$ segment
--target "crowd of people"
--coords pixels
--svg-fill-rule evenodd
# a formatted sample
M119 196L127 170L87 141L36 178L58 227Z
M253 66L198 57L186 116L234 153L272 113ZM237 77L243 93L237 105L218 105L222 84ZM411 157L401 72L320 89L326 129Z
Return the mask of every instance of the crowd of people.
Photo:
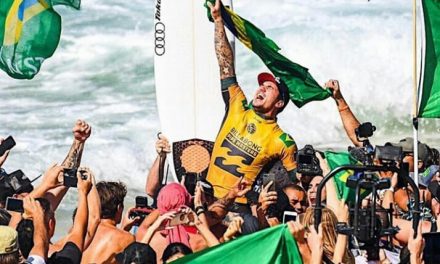
M377 216L383 222L389 221L396 229L396 235L381 234L373 248L377 248L377 253L360 245L355 235L342 234L337 227L344 223L350 225L353 221L353 205L338 196L339 189L332 180L325 182L321 195L317 195L318 187L331 170L327 158L317 152L315 156L321 170L314 175L297 172L297 147L294 140L278 126L276 118L289 102L289 95L283 82L269 73L258 74L258 88L250 105L236 80L232 50L227 39L220 11L221 6L218 0L213 4L209 4L215 27L215 49L219 64L223 99L226 106L226 113L211 154L211 159L206 173L196 177L194 189L188 187L188 179L184 176L181 182L163 182L163 161L171 150L170 142L161 134L154 147L158 155L147 175L144 191L137 193L136 205L125 209L127 189L123 181L96 181L92 168L80 166L84 146L92 131L91 126L83 120L78 120L73 127L73 142L64 162L49 166L39 185L16 189L9 183L11 175L1 168L0 175L0 264L29 263L168 263L198 252L202 253L212 247L219 247L258 232L281 225L289 231L304 263L423 263L425 238L421 234L436 232L440 225L440 158L437 150L418 141L418 160L414 159L413 138L407 138L395 143L386 143L402 150L401 160L393 166L399 167L406 163L410 172L417 166L419 171L419 187L415 189L402 182L398 173L392 170L375 172L376 177L389 183L389 187L362 197L362 208L393 209L391 216ZM366 148L355 132L360 124L342 95L338 81L330 79L325 86L331 89L346 133L355 147ZM72 225L58 241L52 241L56 225L55 212L69 189L77 187L77 205L72 215ZM274 161L279 161L282 167L269 182L262 179L274 166ZM322 205L320 224L316 223L315 210L317 203ZM0 157L0 168L7 161L9 150ZM418 192L420 199L419 209L414 207L414 197ZM420 223L414 228L412 220L420 215ZM379 166L385 161L374 158L373 163ZM248 263L237 253L240 262ZM255 240L245 243L260 243ZM145 195L150 197L148 204Z

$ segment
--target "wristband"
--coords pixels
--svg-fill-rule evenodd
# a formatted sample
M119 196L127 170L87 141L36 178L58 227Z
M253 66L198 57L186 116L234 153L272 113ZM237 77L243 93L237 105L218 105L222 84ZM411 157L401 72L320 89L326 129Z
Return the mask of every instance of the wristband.
M205 210L203 206L197 206L195 209L196 215L198 216L203 213L205 212Z

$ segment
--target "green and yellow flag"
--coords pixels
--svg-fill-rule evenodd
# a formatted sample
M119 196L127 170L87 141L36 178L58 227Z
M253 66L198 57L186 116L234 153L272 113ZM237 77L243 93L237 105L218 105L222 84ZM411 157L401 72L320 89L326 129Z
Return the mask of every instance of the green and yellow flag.
M424 27L424 36L425 42L424 52L422 78L420 107L418 116L425 118L440 118L440 0L421 0L422 4Z
M350 170L346 170L340 172L333 177L336 188L337 195L339 200L343 200L347 202L355 202L356 190L346 186L347 179L351 176L354 175L354 171ZM337 167L344 165L354 165L360 163L356 159L346 152L338 152L326 151L325 154L326 159L331 171ZM361 188L361 199L363 199L371 192Z
M299 108L311 101L323 100L327 98L331 95L331 91L322 89L318 83L314 79L305 67L291 61L279 53L280 49L275 42L265 36L265 33L248 21L239 16L230 9L221 5L221 14L226 27L247 47L260 57L263 62L275 76L280 78L288 86L291 101ZM208 17L212 20L209 7L205 4L208 10ZM207 0L214 4L216 0Z
M13 78L20 79L31 79L39 72L42 62L53 55L59 43L61 31L61 16L53 9L53 5L64 5L79 9L80 5L80 0L0 0L0 68Z
M302 264L302 259L296 243L293 237L290 233L286 225L281 225L274 227L265 229L261 231L248 235L239 238L223 244L192 254L186 256L173 262L174 263L190 263L195 264L199 263L232 264L253 264L257 263L266 264L286 264L291 263L298 264Z

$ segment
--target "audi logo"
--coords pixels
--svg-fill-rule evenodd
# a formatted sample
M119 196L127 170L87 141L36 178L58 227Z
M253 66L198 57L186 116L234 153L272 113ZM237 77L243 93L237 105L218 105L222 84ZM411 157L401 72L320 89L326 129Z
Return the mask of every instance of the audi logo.
M155 25L155 51L156 55L161 56L165 53L165 25L161 22L157 22Z

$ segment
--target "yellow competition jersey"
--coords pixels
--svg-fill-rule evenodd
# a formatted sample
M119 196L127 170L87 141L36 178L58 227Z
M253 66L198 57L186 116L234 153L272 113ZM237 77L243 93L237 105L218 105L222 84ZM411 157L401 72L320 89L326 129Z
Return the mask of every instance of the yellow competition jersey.
M253 183L255 179L265 165L270 161L277 158L281 160L287 171L295 169L296 165L295 159L296 145L293 139L287 134L282 131L275 120L271 119L266 119L258 115L254 110L247 107L247 101L243 92L236 82L234 82L226 89L222 90L224 100L227 105L225 117L216 139L212 155L208 172L207 179L214 187L214 195L218 198L224 197L227 193L240 177L244 176L249 182ZM246 198L240 198L235 201L243 204L247 202Z

